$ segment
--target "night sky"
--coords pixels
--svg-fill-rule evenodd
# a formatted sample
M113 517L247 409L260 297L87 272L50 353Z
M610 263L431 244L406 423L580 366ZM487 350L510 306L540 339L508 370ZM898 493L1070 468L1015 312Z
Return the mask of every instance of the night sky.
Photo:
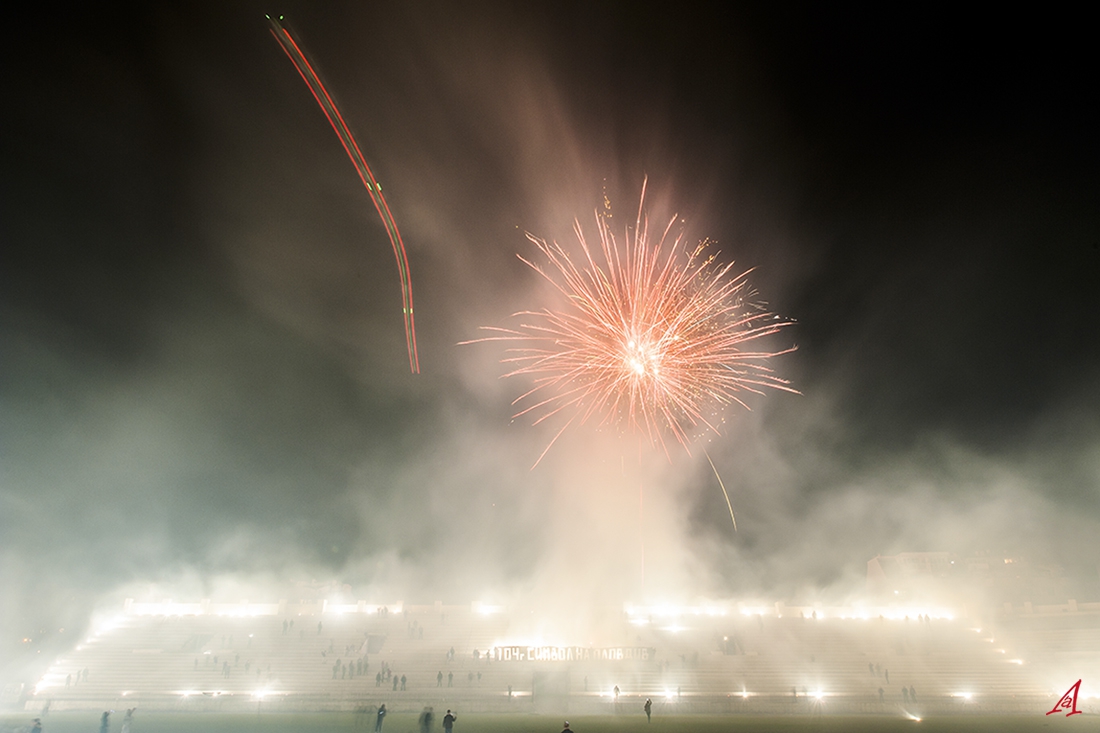
M63 16L47 5L8 27L0 121L0 653L18 638L82 626L94 605L132 594L278 598L299 583L349 583L355 597L421 602L592 596L602 601L655 597L850 598L873 555L909 551L993 552L1095 570L1100 557L1100 204L1094 64L1083 18L1051 14L973 19L915 10L885 14L746 8L730 14L682 3L296 3L86 7ZM548 289L515 255L535 256L525 231L573 245L572 219L589 222L606 193L622 222L635 210L644 177L654 221L679 213L688 239L712 238L776 311L798 321L772 345L799 347L773 364L801 393L750 398L751 411L728 411L725 434L706 443L738 511L738 533L701 451L652 457L585 426L565 436L536 470L529 469L556 429L511 419L523 380L501 380L501 345L458 345L522 309L550 305ZM408 374L397 269L383 228L331 128L268 29L264 13L282 13L335 96L384 190L409 250L422 374ZM643 591L636 564L644 548L647 572Z

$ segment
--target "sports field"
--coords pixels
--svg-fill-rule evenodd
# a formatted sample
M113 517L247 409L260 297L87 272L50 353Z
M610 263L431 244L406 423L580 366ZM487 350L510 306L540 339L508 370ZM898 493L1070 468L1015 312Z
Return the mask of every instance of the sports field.
M916 721L892 716L655 716L649 725L643 716L597 716L570 718L571 729L577 733L716 733L728 731L771 733L803 732L826 733L918 732L1011 733L1030 731L1100 731L1100 716L1077 715L1070 718L1038 715L1032 716L943 716ZM139 710L134 719L131 733L193 733L197 732L254 733L350 733L373 731L373 720L348 713L240 714L143 713ZM560 733L564 719L542 715L460 715L454 733ZM50 713L43 721L43 733L96 733L99 729L99 715L94 713ZM418 716L411 713L394 713L385 718L384 733L419 733ZM29 731L33 718L26 714L0 713L0 731L7 733L25 728ZM111 722L111 733L119 733L122 714L115 714ZM432 727L433 733L443 733L438 713Z

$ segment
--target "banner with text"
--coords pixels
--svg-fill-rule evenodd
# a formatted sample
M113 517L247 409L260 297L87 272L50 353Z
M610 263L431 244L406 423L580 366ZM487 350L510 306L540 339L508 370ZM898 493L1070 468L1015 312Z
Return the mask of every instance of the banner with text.
M498 661L510 662L519 661L615 661L632 660L649 661L655 658L655 649L650 647L620 647L594 648L574 646L495 646L490 652L490 657Z

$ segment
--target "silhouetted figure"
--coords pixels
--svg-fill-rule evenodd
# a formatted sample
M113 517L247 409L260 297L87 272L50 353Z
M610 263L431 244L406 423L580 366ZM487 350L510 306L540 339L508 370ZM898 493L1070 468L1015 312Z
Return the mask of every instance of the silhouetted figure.
M887 668L884 672L884 676L886 683L889 683L889 672Z
M620 688L616 685L613 689L613 693L615 702L617 703L619 695L620 695Z
M384 719L387 713L385 704L383 703L379 708L377 712L375 728L374 729L376 733L381 733Z
M380 687L382 679L382 674L380 670L376 675L376 687Z
M650 698L647 698L644 705L644 710L647 717L647 723L652 721L651 720L652 702Z
M454 722L458 719L449 708L442 722L443 729L448 733L452 733Z
M878 687L878 693L880 698L880 702L884 702L884 689L880 687L879 689Z
M33 724L31 728L31 733L42 733L42 724L40 718L36 718L33 720Z
M570 727L570 723L567 721L565 721L562 733L573 733L572 729Z
M395 677L393 677L393 682L392 689L393 691L397 691L399 682L399 678Z
M100 733L109 733L109 722L110 712L106 711L101 715L100 729Z
M121 733L131 733L131 727L134 713L137 708L131 708L126 710L121 729Z
M443 674L440 670L437 674L437 687L442 687Z
M449 672L447 676L448 684L446 686L450 688L453 687L453 672Z
M421 733L430 733L431 726L434 716L432 707L425 707L420 717L420 725Z
M400 687L402 691L406 691L406 685L407 679L405 675L403 674L400 679L401 683Z

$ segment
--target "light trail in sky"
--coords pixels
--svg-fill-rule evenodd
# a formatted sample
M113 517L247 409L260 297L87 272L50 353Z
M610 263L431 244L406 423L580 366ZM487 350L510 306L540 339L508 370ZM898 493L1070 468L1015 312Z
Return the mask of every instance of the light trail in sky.
M369 195L389 237L399 270L407 344L410 368L413 373L419 373L411 281L407 254L398 228L380 187L335 102L300 47L281 23L282 15L277 19L267 15L272 33L305 82L339 139Z

